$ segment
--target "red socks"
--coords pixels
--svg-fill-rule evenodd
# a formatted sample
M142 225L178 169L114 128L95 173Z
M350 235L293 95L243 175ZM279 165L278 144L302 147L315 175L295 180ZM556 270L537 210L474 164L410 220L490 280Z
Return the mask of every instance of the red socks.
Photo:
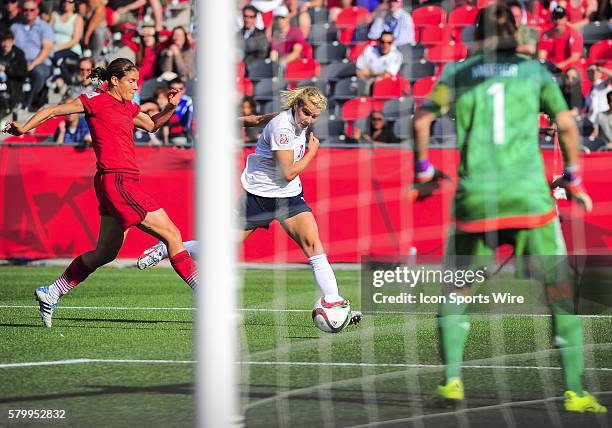
M171 265L180 277L195 291L197 288L199 280L199 276L197 268L189 253L185 250L170 258Z

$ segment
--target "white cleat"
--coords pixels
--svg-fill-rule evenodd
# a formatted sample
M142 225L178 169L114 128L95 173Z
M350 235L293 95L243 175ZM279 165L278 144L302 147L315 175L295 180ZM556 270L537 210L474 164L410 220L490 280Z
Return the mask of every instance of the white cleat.
M39 304L39 310L40 316L44 326L48 328L52 326L52 317L53 313L57 306L59 300L53 301L48 294L49 286L43 286L36 289L34 295Z
M163 242L159 241L158 243L144 251L139 257L137 263L137 267L141 270L151 267L155 266L161 261L165 258L163 252L165 245Z

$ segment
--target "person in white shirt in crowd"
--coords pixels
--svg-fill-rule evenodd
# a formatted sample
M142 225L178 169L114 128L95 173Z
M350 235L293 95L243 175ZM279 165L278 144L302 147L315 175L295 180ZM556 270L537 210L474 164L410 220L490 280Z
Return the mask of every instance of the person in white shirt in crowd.
M592 87L587 95L585 100L586 116L591 125L595 123L598 113L603 112L608 110L607 93L612 91L612 83L610 79L612 75L612 71L598 64L591 64L587 69L587 76L592 83Z
M398 74L402 64L403 56L394 45L394 38L392 33L388 32L383 32L379 40L378 45L367 47L357 60L356 64L357 70L356 75L371 84L374 80L379 79L396 76Z
M395 37L395 46L411 45L415 45L415 29L413 20L409 12L403 9L401 0L384 0L374 12L374 20L369 30L368 37L371 40L378 40L384 32L389 32Z

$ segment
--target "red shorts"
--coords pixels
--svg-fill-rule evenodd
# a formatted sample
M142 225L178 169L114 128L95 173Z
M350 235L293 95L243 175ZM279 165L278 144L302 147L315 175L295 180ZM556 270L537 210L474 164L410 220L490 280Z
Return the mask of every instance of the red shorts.
M134 175L113 173L97 173L94 179L94 185L99 205L98 209L100 216L110 215L121 225L124 230L141 223L149 212L155 211L161 208L160 206L151 196L141 189L138 176Z

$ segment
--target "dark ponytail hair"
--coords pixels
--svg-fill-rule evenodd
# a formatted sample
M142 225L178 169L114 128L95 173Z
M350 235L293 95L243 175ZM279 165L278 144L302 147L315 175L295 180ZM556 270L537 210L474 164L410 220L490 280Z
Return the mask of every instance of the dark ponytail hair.
M98 80L100 82L107 82L110 84L111 77L115 76L119 79L125 76L128 72L133 71L137 71L138 69L134 63L128 59L124 58L117 58L110 63L106 68L102 67L97 67L93 69L91 73L90 78L94 80Z

